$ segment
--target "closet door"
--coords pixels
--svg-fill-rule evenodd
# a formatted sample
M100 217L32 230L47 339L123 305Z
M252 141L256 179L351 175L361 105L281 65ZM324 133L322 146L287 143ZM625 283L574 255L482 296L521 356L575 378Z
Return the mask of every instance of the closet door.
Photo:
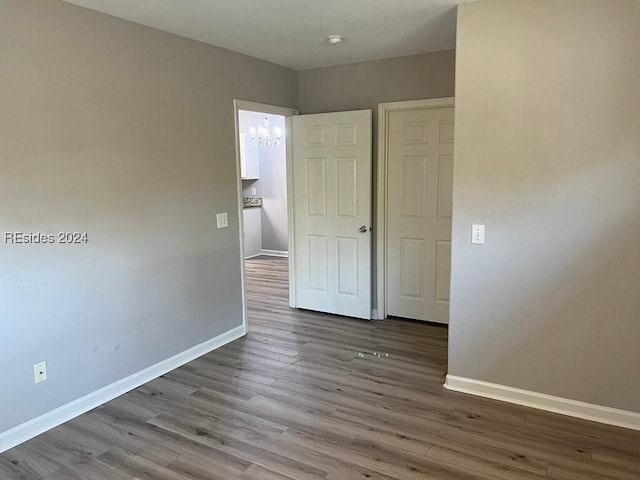
M388 119L387 225L387 315L448 324L451 250L454 108L450 107L399 110L390 111Z

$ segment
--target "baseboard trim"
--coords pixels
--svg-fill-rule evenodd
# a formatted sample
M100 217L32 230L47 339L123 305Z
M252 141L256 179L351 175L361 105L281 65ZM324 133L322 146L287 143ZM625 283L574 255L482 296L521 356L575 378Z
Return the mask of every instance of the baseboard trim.
M634 430L640 430L640 413L607 407L549 395L502 385L451 375L447 375L444 387L450 390L489 398L574 417Z
M242 325L140 371L82 397L8 430L0 433L0 453L12 448L51 429L128 392L195 359L247 334L245 326Z
M289 256L288 251L272 250L267 249L263 249L261 252L262 255L268 256L283 257L287 257Z

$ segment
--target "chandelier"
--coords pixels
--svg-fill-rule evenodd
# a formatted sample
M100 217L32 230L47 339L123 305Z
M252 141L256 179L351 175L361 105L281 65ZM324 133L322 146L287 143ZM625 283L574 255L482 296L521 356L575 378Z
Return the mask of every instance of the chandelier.
M265 115L264 124L256 129L253 127L250 128L250 133L252 141L259 147L273 147L277 145L281 139L283 131L280 127L276 126L273 130L273 135L271 132L269 127L267 114Z

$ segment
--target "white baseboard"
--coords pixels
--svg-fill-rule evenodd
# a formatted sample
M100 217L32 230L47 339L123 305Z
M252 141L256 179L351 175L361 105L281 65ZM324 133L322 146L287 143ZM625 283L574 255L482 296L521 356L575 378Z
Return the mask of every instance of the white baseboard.
M0 453L16 446L78 416L128 392L195 359L247 334L245 326L242 325L140 371L73 401L6 431L0 433Z
M549 395L502 385L451 375L447 375L444 387L450 390L489 398L547 411L620 427L636 430L640 430L640 413L607 407Z
M267 256L284 257L288 257L288 251L272 250L267 249L263 249L260 254Z

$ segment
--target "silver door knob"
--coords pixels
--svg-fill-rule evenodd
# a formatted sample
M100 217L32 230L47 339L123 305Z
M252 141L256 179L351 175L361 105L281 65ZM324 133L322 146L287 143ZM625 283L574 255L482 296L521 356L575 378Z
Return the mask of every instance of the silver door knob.
M360 233L366 233L368 231L368 227L363 225L363 226L360 227L359 230Z

